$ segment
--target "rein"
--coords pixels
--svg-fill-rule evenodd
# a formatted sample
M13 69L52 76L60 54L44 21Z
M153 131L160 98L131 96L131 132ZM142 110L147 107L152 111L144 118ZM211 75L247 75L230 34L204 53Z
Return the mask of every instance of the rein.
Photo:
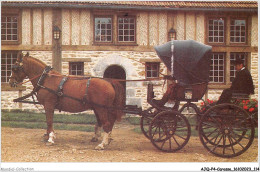
M37 75L34 77L28 80L23 82L17 83L17 85L22 85L26 83L34 80L42 75L43 74L38 74L40 75Z
M36 79L39 78L37 85L33 90L32 92L27 95L23 96L13 100L15 102L27 103L32 104L40 104L40 103L35 101L34 96L36 96L39 89L43 89L47 90L52 93L58 96L58 100L60 97L64 97L69 98L73 100L78 101L82 103L96 106L109 109L120 110L126 110L113 107L110 107L95 103L89 101L85 99L80 99L70 96L64 94L60 94L60 92L56 90L51 89L44 86L43 83L44 79L48 76L66 77L68 78L77 80L78 79L88 79L88 84L89 86L90 82L89 80L92 78L96 78L108 80L112 80L124 82L132 81L130 82L137 81L135 82L144 81L149 81L166 79L162 77L143 79L132 80L116 79L108 78L92 77L80 76L74 77L76 76L70 76L55 74L49 74L48 72L52 69L50 66L46 66L42 74L36 76L30 79L29 80L18 84L21 85L28 82ZM32 97L33 101L30 101L24 100L30 97ZM83 96L86 97L86 96L87 95ZM87 89L86 92L87 94Z

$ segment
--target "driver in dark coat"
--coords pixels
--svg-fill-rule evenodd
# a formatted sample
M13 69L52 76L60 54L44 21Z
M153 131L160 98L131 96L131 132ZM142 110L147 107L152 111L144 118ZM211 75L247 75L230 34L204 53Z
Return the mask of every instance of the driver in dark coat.
M244 66L243 60L239 59L236 59L234 63L236 71L236 76L234 79L230 88L223 90L223 91L217 103L217 104L224 103L229 103L231 99L232 95L232 93L239 93L250 94L254 94L254 87L252 78L250 72Z

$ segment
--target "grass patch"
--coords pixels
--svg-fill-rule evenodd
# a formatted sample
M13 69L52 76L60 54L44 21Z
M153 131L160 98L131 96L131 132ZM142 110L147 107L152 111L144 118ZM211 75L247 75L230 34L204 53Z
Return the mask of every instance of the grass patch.
M5 127L19 128L36 129L47 129L47 127L46 123L40 122L26 122L8 121L2 121L2 126ZM57 123L59 124L54 124L55 131L56 130L64 130L79 131L94 132L94 126L87 126L79 125L67 124Z
M127 120L131 125L140 125L140 121L141 117L128 117Z
M45 114L29 112L14 111L10 112L2 111L1 120L2 118L2 126L7 127L19 128L38 129L46 129L47 127ZM94 125L96 121L95 115L87 114L75 114L71 115L61 114L54 114L54 125L55 129L60 130L84 131L89 132L93 132L94 130ZM90 124L91 126L86 126ZM77 125L74 124L79 124Z
M70 115L60 114L54 114L54 123L76 124L95 124L96 122L96 120L95 115L85 114L74 114ZM10 112L2 112L2 121L15 121L34 122L46 122L46 118L45 114L36 113L32 113L16 112L18 113Z

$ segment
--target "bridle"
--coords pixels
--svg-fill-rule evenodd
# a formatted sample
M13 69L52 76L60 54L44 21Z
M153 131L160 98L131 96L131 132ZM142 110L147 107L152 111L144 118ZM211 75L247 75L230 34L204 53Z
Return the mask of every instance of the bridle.
M17 74L19 72L23 72L26 76L27 77L23 79L27 79L28 77L28 76L24 70L23 65L23 60L19 61L16 61L14 65L13 64L11 69L12 71L13 72ZM13 77L11 73L10 79L12 78L14 79L13 86L15 87L19 84L23 82L21 81L22 82L17 82L17 80L14 76Z

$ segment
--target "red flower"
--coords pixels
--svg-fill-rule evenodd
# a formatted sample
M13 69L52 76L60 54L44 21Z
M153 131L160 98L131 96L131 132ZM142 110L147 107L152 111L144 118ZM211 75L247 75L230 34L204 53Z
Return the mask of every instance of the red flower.
M249 111L250 112L254 111L254 108L250 108Z
M210 102L212 105L213 101L213 100L211 100Z
M244 100L241 102L246 103L246 101Z
M204 102L201 102L202 107L204 104Z
M211 100L207 99L208 103L210 103L210 101Z
M257 108L258 106L256 103L255 107Z
M245 109L249 109L248 108L246 105L242 107Z

